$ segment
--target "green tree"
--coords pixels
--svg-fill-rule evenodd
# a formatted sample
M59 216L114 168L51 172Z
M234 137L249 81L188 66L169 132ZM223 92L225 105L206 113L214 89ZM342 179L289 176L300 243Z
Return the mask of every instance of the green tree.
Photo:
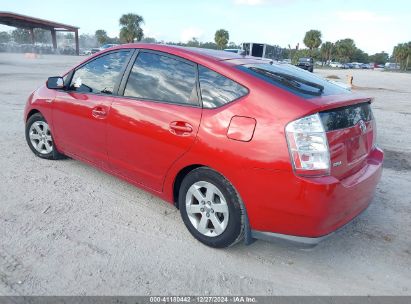
M345 38L347 39L338 40L335 44L335 48L338 59L343 62L347 62L351 60L356 49L356 48L355 44L353 40L349 38Z
M376 64L386 64L384 63L388 62L389 58L388 54L384 52L380 52L370 56L369 58L370 62L374 62Z
M309 30L311 31L307 31L303 40L304 44L309 48L311 54L313 49L317 49L321 44L322 42L321 37L322 35L320 31L316 30Z
M226 48L227 44L229 40L229 35L228 31L223 29L220 29L216 31L215 36L215 42L220 50Z
M79 42L80 48L84 48L85 49L89 48L93 48L97 46L98 45L97 42L96 37L93 35L85 34L81 34L79 37Z
M157 40L155 38L149 37L144 37L141 41L141 42L148 43L157 43Z
M51 43L51 35L50 31L42 29L37 28L33 30L35 31L34 32L35 42L44 43Z
M7 43L11 40L11 36L8 32L4 31L0 32L0 43Z
M216 43L212 42L203 42L205 43L200 43L200 47L202 48L211 49L218 49L218 47Z
M14 42L22 44L26 44L31 43L30 33L28 30L24 29L16 28L18 29L13 30L11 34L12 38L13 38Z
M322 63L329 61L333 58L332 57L334 50L334 44L331 42L328 41L322 44L320 49L321 59Z
M109 38L106 31L101 29L97 30L96 29L95 36L96 39L101 45L106 43L107 42Z
M200 47L200 43L197 38L193 37L190 41L188 41L186 45L189 47Z
M366 63L370 62L369 61L369 55L361 50L362 49L356 48L352 56L351 60L355 62Z
M308 49L298 49L294 50L293 49L292 55L292 59L291 57L292 64L296 65L297 64L299 59L301 58L310 57L312 52Z
M133 42L135 40L140 41L143 37L143 31L141 27L141 26L144 22L144 20L142 16L136 14L128 13L130 14L125 14L120 17L119 23L121 27L120 32L120 40L129 43Z
M404 71L407 69L407 65L409 62L409 58L411 53L411 49L409 45L409 43L399 43L398 45L394 47L393 54L393 56L395 59L400 65L401 70L405 70Z
M231 41L230 43L229 41L228 48L234 49L238 49L242 48L238 45L236 45L236 43Z

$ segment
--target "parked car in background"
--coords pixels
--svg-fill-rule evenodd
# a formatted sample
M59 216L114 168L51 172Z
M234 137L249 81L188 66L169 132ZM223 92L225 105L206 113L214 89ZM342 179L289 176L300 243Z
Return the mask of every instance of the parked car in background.
M364 64L359 62L353 62L348 64L352 65L351 66L351 68L356 69L362 69L362 68Z
M60 159L66 156L83 161L119 177L160 197L179 208L184 223L192 235L201 242L211 247L226 247L244 239L248 245L253 238L267 240L282 239L308 246L314 245L350 221L368 207L382 172L383 153L376 145L376 125L371 109L371 97L357 95L322 78L287 64L269 63L250 57L228 52L203 49L151 44L128 44L107 49L87 59L61 77L50 77L45 84L30 94L24 111L25 133L28 146L34 154L43 159Z
M391 70L395 70L400 69L400 64L397 63L387 62L384 67L385 67L385 69Z
M303 57L305 58L299 58L297 65L297 67L301 68L310 72L313 72L314 68L314 62L313 58L309 58Z
M333 68L342 68L343 65L341 63L337 62L330 62L329 66Z
M92 49L85 50L84 53L86 55L91 55L96 53L100 51L100 48L90 48Z
M117 44L105 44L101 46L100 49L101 50L103 50L117 46L119 45Z

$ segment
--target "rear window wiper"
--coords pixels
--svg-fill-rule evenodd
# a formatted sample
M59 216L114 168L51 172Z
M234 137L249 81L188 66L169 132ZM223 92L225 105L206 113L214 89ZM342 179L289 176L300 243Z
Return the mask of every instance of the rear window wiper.
M283 73L278 72L274 72L254 67L250 67L250 70L263 75L270 78L270 79L278 82L289 87L297 90L303 93L316 96L320 96L324 90L324 86L295 76ZM317 89L316 91L310 90L305 89L301 87L302 84Z
M112 94L112 91L111 91L106 88L104 88L100 93L108 94Z

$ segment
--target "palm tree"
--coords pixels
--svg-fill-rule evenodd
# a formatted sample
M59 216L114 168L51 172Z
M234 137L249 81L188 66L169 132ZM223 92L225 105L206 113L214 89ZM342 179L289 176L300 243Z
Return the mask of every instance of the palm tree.
M407 59L409 60L410 53L410 48L408 43L401 43L396 46L395 46L393 51L393 55L398 63L399 61L401 70L406 70L408 62Z
M107 42L109 38L106 31L101 29L100 30L96 30L95 35L95 37L100 44L102 45L106 43Z
M122 26L120 30L120 40L125 42L128 43L134 42L134 40L140 41L143 37L143 31L140 25L144 23L144 20L142 16L135 14L130 13L122 15L119 21L120 26Z
M310 49L310 53L312 53L312 50L318 48L321 44L322 42L321 37L322 35L320 31L316 30L311 30L306 32L305 36L303 41L306 46Z
M352 57L356 49L356 48L355 44L353 40L349 38L345 38L347 39L338 40L335 44L335 49L337 54L339 58L342 62L348 62Z
M226 47L229 40L229 34L227 30L221 29L219 30L217 30L215 34L215 42L217 45L219 49L223 49Z
M328 41L324 43L321 46L320 52L321 54L322 63L326 62L330 60L331 60L334 49L334 44L331 42Z

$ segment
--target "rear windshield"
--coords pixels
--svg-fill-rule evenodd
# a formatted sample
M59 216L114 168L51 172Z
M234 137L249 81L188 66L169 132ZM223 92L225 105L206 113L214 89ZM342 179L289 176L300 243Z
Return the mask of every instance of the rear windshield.
M250 64L238 66L238 68L254 76L264 80L272 84L296 95L306 98L310 98L318 96L322 96L342 94L347 94L351 93L349 90L332 83L321 77L297 67L287 64L279 64L275 63L273 64L263 63L261 64Z
M320 112L320 115L325 131L331 131L340 129L349 128L354 126L361 120L367 122L373 119L372 111L370 106L370 102L365 102L367 103L363 103L342 107Z

